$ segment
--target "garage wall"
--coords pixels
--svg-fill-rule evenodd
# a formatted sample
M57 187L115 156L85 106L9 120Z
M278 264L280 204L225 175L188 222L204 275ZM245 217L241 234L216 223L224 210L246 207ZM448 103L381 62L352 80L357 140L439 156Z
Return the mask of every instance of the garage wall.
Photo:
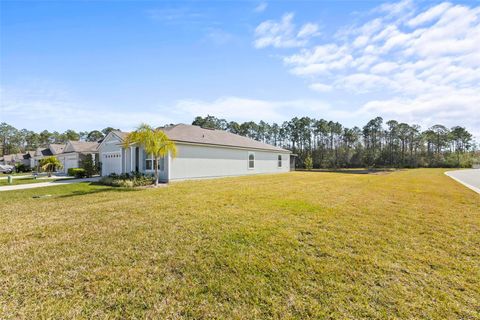
M115 135L111 134L101 145L99 151L99 157L102 164L102 170L101 175L104 176L109 174L113 172L120 173L124 172L124 157L122 149L120 145L121 141ZM112 170L114 162L119 162L120 166L119 170ZM119 155L119 158L106 158L112 155ZM117 166L115 163L115 167Z
M79 166L79 161L78 154L76 153L68 153L64 154L60 154L56 156L61 163L62 163L63 167L62 169L57 171L64 173L67 173L69 168L78 168Z
M289 153L262 151L255 150L237 149L221 147L204 146L183 144L177 143L178 154L176 158L170 160L170 180L179 180L186 179L216 177L246 175L268 173L281 173L289 171ZM255 153L255 169L248 169L248 158L249 152ZM282 166L278 168L278 155L282 155Z

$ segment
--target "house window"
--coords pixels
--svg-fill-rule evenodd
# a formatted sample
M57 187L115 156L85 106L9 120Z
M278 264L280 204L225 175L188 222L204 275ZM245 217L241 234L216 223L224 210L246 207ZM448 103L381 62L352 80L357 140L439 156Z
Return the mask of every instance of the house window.
M282 166L282 155L278 155L278 167L281 168Z
M150 155L146 158L145 163L145 169L148 170L154 170L154 168L155 158L151 155ZM164 159L163 157L159 159L158 164L158 170L163 171L164 171Z
M255 154L250 152L248 154L248 168L250 169L254 169L255 165Z

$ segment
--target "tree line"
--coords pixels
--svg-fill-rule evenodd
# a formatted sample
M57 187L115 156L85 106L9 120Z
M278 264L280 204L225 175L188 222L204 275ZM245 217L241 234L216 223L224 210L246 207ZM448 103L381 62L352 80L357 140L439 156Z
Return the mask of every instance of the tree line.
M101 139L111 131L116 129L109 127L99 130L77 132L73 130L67 130L62 133L55 131L51 132L47 130L42 131L38 133L27 129L18 129L4 122L0 123L0 155L19 153L31 150L35 150L39 147L46 147L50 144L65 144L68 140L77 141L97 141Z
M287 149L297 155L296 165L301 168L310 163L315 168L392 167L468 167L479 161L479 155L471 133L461 126L455 126L451 128L438 124L422 131L419 125L403 123L394 120L384 121L380 116L371 120L361 128L357 127L348 128L337 122L305 117L296 117L280 124L261 121L257 123L252 121L240 123L223 119L209 115L205 117L197 116L191 124L208 128L224 130ZM73 130L68 130L62 133L45 130L38 133L25 129L17 129L6 123L0 123L0 155L24 152L46 146L51 143L65 143L69 140L98 141L115 128L109 127L99 130L77 132Z
M192 124L210 128L221 129L290 150L298 156L296 163L300 168L310 163L315 168L389 167L401 168L430 167L471 167L473 163L478 161L479 156L472 135L464 127L456 126L449 128L443 125L437 124L423 131L419 125L403 123L393 120L385 121L380 117L374 118L361 128L357 127L348 128L337 122L305 117L291 119L280 124L261 121L257 123L252 121L240 123L210 116L196 117Z

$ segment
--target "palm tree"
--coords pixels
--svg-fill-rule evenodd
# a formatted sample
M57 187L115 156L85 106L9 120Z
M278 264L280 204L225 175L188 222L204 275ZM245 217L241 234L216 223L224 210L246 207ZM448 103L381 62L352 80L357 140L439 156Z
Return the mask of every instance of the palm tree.
M150 154L154 157L155 187L158 187L158 162L160 158L171 154L174 158L177 153L177 149L175 143L169 139L167 135L163 131L158 128L155 129L147 124L141 124L136 130L128 134L124 140L123 145L126 148L133 144L138 144L142 146L147 154Z
M40 160L39 164L43 170L48 172L48 177L51 177L51 174L53 170L58 169L63 167L62 163L55 157L53 156L49 156L51 157L47 157Z

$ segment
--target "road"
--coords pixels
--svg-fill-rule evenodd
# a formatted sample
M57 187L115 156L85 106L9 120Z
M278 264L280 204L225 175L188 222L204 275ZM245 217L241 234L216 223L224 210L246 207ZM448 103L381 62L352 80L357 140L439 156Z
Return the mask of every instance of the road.
M480 194L480 169L465 169L467 170L446 171L445 174L460 183Z

